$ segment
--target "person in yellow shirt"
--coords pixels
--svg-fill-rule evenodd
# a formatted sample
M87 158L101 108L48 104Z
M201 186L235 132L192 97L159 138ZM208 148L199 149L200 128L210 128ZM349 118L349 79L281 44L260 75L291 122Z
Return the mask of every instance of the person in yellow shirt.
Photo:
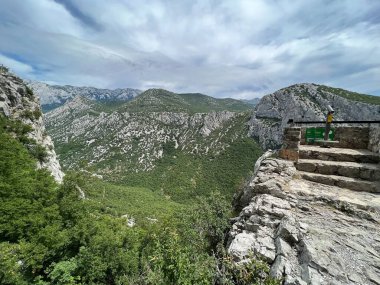
M324 136L324 140L327 141L329 137L329 133L331 128L331 124L333 120L333 116L334 112L333 108L329 105L328 108L328 114L327 114L325 130Z

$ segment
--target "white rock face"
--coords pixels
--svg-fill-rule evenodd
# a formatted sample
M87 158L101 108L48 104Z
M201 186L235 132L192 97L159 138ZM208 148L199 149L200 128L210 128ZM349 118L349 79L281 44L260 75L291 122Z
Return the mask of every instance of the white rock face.
M232 129L242 117L249 119L247 114L226 111L192 114L184 112L127 112L123 110L104 113L97 103L82 97L77 97L62 106L46 113L45 119L48 130L52 135L57 146L60 150L67 145L75 145L68 153L63 153L60 158L66 167L75 169L81 161L86 161L91 165L97 166L103 175L122 173L130 171L138 172L152 170L155 166L157 160L168 154L166 147L177 149L190 154L217 154L225 149L231 143L240 136L246 137L246 130L240 132L241 126L237 131ZM109 163L113 163L111 168Z
M324 185L300 179L292 162L276 159L267 158L262 163L256 176L252 177L242 193L234 198L236 207L242 209L239 216L235 219L229 234L228 251L236 262L244 262L253 255L258 256L270 264L270 273L273 277L284 278L284 284L366 284L371 285L380 284L380 233L379 229L380 215L380 195L363 192L357 192L333 186Z
M51 109L63 105L67 101L73 99L74 97L81 96L92 100L109 101L126 101L131 99L135 97L141 93L141 90L129 88L109 90L111 89L100 89L92 87L78 87L66 85L66 86L51 85L44 83L36 81L26 81L27 85L32 88L35 94L40 97L41 104L44 109Z
M258 139L259 143L264 149L273 148L277 148L281 145L283 130L286 126L289 119L297 121L324 121L326 116L328 105L332 105L335 109L334 120L380 120L380 106L349 100L343 97L339 96L316 84L298 84L293 86L279 90L269 95L264 96L255 108L250 123L250 135Z
M7 72L0 72L0 111L6 116L12 119L16 119L20 120L25 124L31 126L32 131L28 133L29 138L34 139L39 144L45 148L48 155L45 161L41 163L39 161L37 167L42 168L46 168L50 171L57 182L62 182L63 176L54 148L54 145L50 137L46 133L44 123L41 115L41 110L38 97L28 95L24 82L16 76ZM30 115L25 116L26 112ZM38 114L37 117L33 113Z

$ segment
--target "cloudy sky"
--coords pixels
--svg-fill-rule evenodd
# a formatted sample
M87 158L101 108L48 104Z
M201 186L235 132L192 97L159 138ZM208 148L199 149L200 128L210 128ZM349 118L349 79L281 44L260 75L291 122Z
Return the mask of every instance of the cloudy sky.
M217 97L251 98L258 97L295 83L311 82L329 85L369 94L380 95L380 0L258 0L148 0L0 0L0 63L8 66L23 78L43 81L48 83L107 88L129 87L143 89L158 87L178 92L199 92Z

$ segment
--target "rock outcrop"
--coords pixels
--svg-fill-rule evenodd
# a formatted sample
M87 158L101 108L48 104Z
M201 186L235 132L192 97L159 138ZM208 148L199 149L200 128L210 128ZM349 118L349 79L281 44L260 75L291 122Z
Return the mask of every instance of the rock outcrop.
M242 193L236 197L235 206L241 209L240 215L236 218L229 234L228 250L236 262L243 262L253 255L262 259L270 264L272 276L283 279L285 284L380 284L380 195L366 192L358 192L334 186L325 185L301 179L295 167L293 162L278 159L268 158L262 162L256 175L249 182Z
M277 91L272 94L264 96L257 105L250 121L250 135L258 140L260 144L264 149L273 148L278 148L282 142L282 136L283 130L286 126L289 119L300 121L324 121L326 114L328 105L334 106L335 111L334 120L380 120L380 105L376 105L352 100L342 96L340 92L354 96L356 93L314 84L297 84Z
M28 137L33 140L46 151L46 158L38 163L37 167L42 168L46 168L50 171L57 182L61 182L63 178L63 173L58 162L51 137L47 135L42 116L41 109L38 97L34 95L32 91L28 89L22 80L4 69L0 70L0 112L7 117L14 120L19 120L23 123L30 126L32 130L28 133Z

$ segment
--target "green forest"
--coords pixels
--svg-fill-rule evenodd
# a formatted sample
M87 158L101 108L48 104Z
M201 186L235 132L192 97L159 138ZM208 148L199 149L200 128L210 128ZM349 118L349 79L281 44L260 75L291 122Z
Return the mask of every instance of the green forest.
M0 126L0 284L18 285L29 284L203 284L280 284L268 277L268 266L259 260L241 265L234 264L224 249L230 215L230 203L225 194L213 191L192 197L191 203L185 203L183 196L177 202L149 189L148 183L143 182L147 187L133 187L111 184L82 173L67 173L63 184L58 185L46 170L36 168L36 160L44 156L35 151L38 147L28 140L26 135L30 129L21 123L1 117ZM128 218L121 216L127 212L138 221L135 227L128 227ZM81 199L77 189L83 189L87 196ZM171 162L163 161L163 166Z

